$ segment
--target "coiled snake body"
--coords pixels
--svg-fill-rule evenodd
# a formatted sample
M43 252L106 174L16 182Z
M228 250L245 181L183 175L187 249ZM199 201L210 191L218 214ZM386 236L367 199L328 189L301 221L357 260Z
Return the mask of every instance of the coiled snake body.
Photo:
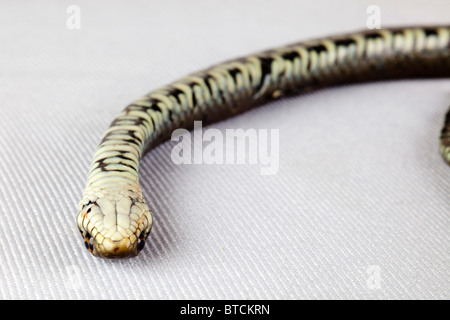
M191 129L194 121L199 120L209 123L232 116L279 97L332 85L354 82L420 77L450 77L450 26L418 27L373 30L309 41L263 52L217 65L185 77L173 83L155 90L128 105L113 121L105 133L95 153L88 175L87 184L78 208L77 223L87 248L93 255L108 258L119 258L137 255L143 248L152 226L152 215L145 201L139 184L138 171L140 158L149 149L170 137L172 131L180 127ZM446 117L440 140L440 150L445 160L450 164L450 111Z

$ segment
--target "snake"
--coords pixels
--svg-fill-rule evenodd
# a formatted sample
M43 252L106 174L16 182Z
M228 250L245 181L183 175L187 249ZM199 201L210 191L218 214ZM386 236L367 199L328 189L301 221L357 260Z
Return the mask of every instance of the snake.
M222 120L279 98L337 85L410 78L450 78L450 25L436 26L419 26L371 29L305 41L261 52L221 63L184 77L174 82L156 89L132 102L115 117L103 136L95 152L88 172L86 186L78 206L77 224L87 250L95 256L103 258L124 258L137 256L143 249L152 227L153 217L139 184L139 161L145 153L171 137L172 132L179 128L192 129L195 120L208 124ZM450 109L446 114L443 128L440 134L439 149L445 161L450 165Z

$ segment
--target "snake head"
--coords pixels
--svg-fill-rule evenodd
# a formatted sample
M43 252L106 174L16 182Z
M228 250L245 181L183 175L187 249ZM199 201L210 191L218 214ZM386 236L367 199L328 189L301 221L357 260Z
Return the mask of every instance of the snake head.
M135 256L144 248L145 242L150 233L152 222L151 212L146 204L140 191L136 192L131 188L124 188L108 190L92 187L86 189L83 198L80 202L77 218L77 222L79 230L84 240L86 248L95 256L106 258L122 258Z

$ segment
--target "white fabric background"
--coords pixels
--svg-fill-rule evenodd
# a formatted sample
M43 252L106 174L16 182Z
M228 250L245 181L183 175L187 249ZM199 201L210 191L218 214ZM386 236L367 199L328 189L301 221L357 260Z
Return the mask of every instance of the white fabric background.
M76 209L95 147L114 116L127 104L152 89L218 62L300 40L366 28L367 6L380 5L382 26L450 23L450 2L446 0L410 1L285 1L263 0L235 1L203 1L3 1L0 13L0 237L0 299L116 299L304 299L333 298L382 299L419 298L446 299L450 298L449 245L450 210L449 195L450 170L438 154L438 136L450 99L450 80L416 80L344 86L275 102L235 118L210 126L222 130L229 128L255 128L280 129L280 167L277 175L261 176L257 165L174 166L169 157L174 143L166 143L145 156L141 168L141 181L147 200L154 209L155 224L147 247L137 258L112 262L92 257L84 247L75 224ZM67 7L74 4L81 8L81 30L71 30L66 27ZM371 265L380 271L380 288L370 287Z

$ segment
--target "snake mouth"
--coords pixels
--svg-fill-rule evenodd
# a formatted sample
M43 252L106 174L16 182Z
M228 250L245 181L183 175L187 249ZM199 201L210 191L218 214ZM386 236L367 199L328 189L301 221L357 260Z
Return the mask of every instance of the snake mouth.
M98 243L94 242L92 254L96 256L109 259L113 259L133 257L139 253L137 241L132 242L129 237L127 237L120 240L113 240L109 238L104 238L102 243Z
M110 259L129 258L137 256L144 247L146 242L146 238L143 232L138 238L134 234L128 237L117 239L113 239L109 237L102 238L101 242L95 241L99 239L90 238L90 244L86 246L91 253L95 256L103 258Z
M137 256L144 247L148 236L150 232L150 227L147 232L141 232L138 238L135 233L125 237L121 236L118 232L114 233L111 237L105 237L98 233L94 238L91 234L80 229L79 230L84 240L84 244L86 248L92 255L103 258L110 259L128 258Z

